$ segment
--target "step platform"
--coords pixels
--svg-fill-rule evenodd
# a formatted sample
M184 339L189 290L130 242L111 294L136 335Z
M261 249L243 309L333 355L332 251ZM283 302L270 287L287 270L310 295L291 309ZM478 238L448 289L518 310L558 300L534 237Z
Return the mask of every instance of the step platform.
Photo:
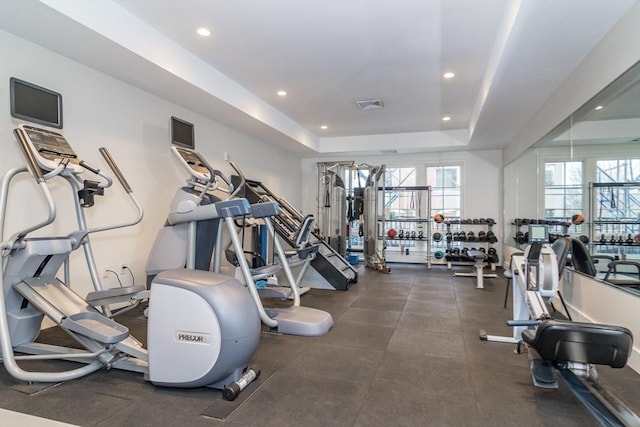
M333 325L333 320L330 314L324 311L312 308L299 306L293 306L288 308L266 309L267 314L273 319L278 322L277 328L277 332L282 334L304 336L321 336L327 334Z

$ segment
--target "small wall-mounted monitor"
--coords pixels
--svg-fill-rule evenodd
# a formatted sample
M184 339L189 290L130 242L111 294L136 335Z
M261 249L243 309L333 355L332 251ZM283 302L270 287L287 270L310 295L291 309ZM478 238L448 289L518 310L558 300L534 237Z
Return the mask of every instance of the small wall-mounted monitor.
M191 149L195 149L195 144L194 125L181 119L171 116L171 140L172 144L182 147Z
M541 224L529 224L528 231L528 239L529 243L545 243L549 242L548 229L547 225Z
M10 77L10 104L11 116L15 118L50 127L60 129L63 127L62 114L62 96L61 94L39 86L13 77Z

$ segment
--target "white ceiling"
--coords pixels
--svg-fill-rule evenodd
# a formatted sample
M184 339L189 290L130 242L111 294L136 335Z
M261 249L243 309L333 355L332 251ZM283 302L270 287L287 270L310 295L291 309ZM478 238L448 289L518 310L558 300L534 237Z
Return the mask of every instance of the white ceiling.
M303 154L396 149L400 152L460 149L504 148L589 52L637 0L305 0L72 0L1 0L0 5L0 28L266 141ZM384 109L360 111L355 101L378 98L384 102ZM200 26L208 27L213 35L205 40L194 32ZM445 70L457 73L452 81L441 78ZM280 88L289 92L285 98L275 95ZM445 113L453 117L448 123L440 120Z

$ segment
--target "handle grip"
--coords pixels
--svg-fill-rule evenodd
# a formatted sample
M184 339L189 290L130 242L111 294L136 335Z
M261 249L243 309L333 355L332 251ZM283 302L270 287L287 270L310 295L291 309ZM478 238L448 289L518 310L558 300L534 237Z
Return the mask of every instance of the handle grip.
M83 167L97 175L98 175L100 171L96 168L90 165L83 160L82 160L78 163Z
M115 162L111 156L109 152L105 147L100 147L99 151L104 158L107 163L116 176L118 180L124 189L128 193L132 193L133 191L126 179Z
M240 179L240 182L236 188L231 195L231 197L235 197L238 192L245 187L246 183L246 179L244 175L237 164L233 161L230 160L229 163L230 165L238 175Z
M40 183L45 181L41 168L38 165L33 152L27 141L26 137L23 130L19 128L14 129L14 133L24 154L28 164L28 166L32 173L37 183Z

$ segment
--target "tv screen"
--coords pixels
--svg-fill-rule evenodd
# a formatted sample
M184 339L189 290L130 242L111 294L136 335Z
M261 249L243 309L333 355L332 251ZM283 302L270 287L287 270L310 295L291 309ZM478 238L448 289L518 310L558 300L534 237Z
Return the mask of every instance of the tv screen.
M61 94L11 76L10 81L10 105L12 117L46 126L60 129L63 127L62 116L62 96Z
M548 242L548 232L547 225L534 224L530 224L528 232L529 243L539 242L537 243L544 243Z
M195 148L194 133L194 125L181 119L171 116L171 138L172 144L182 147L193 149Z

